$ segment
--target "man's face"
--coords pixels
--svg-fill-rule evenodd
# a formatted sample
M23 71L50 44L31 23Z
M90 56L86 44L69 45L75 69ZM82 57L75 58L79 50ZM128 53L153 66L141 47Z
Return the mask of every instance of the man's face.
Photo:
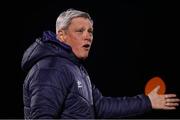
M69 26L66 31L60 31L62 32L61 35L63 37L60 37L62 41L70 46L71 46L73 52L76 56L76 57L80 59L84 59L88 57L89 51L92 43L93 37L93 26L89 19L81 17L73 18Z

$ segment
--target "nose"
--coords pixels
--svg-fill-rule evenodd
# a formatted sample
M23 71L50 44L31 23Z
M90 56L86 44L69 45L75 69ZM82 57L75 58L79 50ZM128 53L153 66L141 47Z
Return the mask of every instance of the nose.
M85 32L84 33L84 40L90 41L91 42L93 38L93 34L87 31Z

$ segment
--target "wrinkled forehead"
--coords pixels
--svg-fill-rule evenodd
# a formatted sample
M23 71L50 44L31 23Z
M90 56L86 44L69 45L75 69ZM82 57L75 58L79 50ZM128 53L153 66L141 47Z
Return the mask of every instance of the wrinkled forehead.
M87 17L83 16L76 16L78 17L73 17L71 20L71 21L75 19L83 19L88 20L93 26L93 20Z
M74 27L83 26L93 29L93 23L91 22L92 21L87 18L81 17L75 17L77 18L73 18L70 23L69 26L70 27Z

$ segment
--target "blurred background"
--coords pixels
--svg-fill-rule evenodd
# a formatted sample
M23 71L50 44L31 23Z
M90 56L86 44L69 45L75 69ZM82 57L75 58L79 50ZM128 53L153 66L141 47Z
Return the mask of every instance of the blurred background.
M155 76L160 76L165 81L167 88L166 93L176 93L180 98L180 85L178 82L180 79L179 73L180 63L180 54L179 53L180 49L178 41L180 40L179 35L179 7L177 3L168 1L151 1L135 0L131 1L127 0L115 1L101 1L103 2L92 0L63 0L59 1L37 2L29 1L23 2L18 6L11 4L13 8L8 14L9 15L6 29L4 29L7 33L2 40L1 51L2 53L1 64L3 72L1 72L1 107L0 118L23 118L23 97L22 86L26 73L21 70L21 61L24 51L34 42L36 38L41 37L43 31L50 30L55 32L55 25L56 19L61 12L70 8L72 8L88 12L94 21L94 39L89 58L86 60L85 65L92 81L104 96L110 96L114 97L121 96L132 96L144 93L144 88L147 81ZM169 111L154 110L148 113L142 115L130 117L128 118L180 118L180 106L177 110Z

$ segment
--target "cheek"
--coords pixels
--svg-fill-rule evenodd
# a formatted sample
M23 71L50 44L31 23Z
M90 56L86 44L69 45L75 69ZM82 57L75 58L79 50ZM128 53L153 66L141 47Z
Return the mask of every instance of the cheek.
M76 36L72 36L72 41L73 47L77 49L81 49L82 47L82 42L80 38L81 37Z
M73 50L76 54L82 54L83 50L82 44L83 46L81 36L72 34L69 36L69 43Z
M77 45L77 41L76 43L77 40L76 37L72 36L74 35L69 35L66 40L66 43L72 47L73 48Z
M74 43L75 45L75 49L79 50L77 51L82 51L82 46L80 42L76 42Z
M72 49L76 51L77 52L81 50L82 48L81 42L79 40L75 39L73 39L70 44L71 44Z

